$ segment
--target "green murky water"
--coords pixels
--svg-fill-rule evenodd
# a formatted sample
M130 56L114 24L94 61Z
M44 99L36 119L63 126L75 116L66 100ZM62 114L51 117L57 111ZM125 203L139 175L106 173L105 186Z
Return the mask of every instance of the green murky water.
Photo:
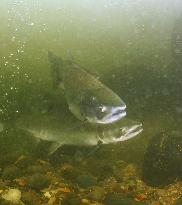
M181 65L180 54L173 52L176 46L172 40L175 24L179 19L182 12L182 4L179 0L157 1L153 0L149 1L139 0L135 1L107 0L96 1L82 0L73 1L69 0L60 1L56 0L51 1L47 0L42 1L34 0L0 0L0 46L0 98L1 144L0 149L2 161L4 156L14 153L26 155L38 152L45 161L49 158L45 154L48 148L46 143L36 149L37 143L36 139L28 134L17 131L16 123L21 117L24 121L31 120L37 126L43 122L54 130L61 127L61 131L79 137L73 128L82 129L79 120L75 118L68 108L67 103L62 92L53 88L50 72L50 66L47 55L48 50L52 50L57 55L66 59L68 50L71 51L74 61L86 68L90 73L96 73L101 81L119 95L127 105L127 117L143 123L143 132L131 140L112 145L105 145L100 155L102 160L106 157L105 162L123 160L129 163L134 163L141 169L145 151L151 138L163 132L170 133L175 130L181 136L182 111L181 102L181 90L182 86L181 75ZM72 153L72 148L66 146L65 153ZM90 166L95 166L94 160L90 162ZM182 24L178 23L176 28L182 27ZM180 37L182 30L177 28ZM7 135L3 132L10 129ZM96 155L95 161L99 160Z

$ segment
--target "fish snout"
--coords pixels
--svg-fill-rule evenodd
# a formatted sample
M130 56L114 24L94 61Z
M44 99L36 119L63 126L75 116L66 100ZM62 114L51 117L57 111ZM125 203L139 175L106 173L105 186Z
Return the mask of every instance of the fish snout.
M121 119L121 118L126 116L126 110L125 112L126 106L125 104L124 106L120 106L115 108L112 108L112 112L111 112L113 117L116 116L120 117L117 119Z
M110 112L105 118L105 123L106 121L105 125L106 124L112 123L121 119L125 117L126 116L126 112L125 108L126 110L126 105L122 106L114 107L112 107Z
M130 139L134 137L143 131L142 123L138 124L132 125L131 126L127 126L120 128L120 137L116 140L119 141L124 141Z
M126 106L125 104L124 106L110 107L106 107L108 106L103 107L104 109L100 112L104 113L105 111L105 115L102 118L98 119L97 118L97 123L102 124L110 124L117 121L126 116L126 110L125 112Z

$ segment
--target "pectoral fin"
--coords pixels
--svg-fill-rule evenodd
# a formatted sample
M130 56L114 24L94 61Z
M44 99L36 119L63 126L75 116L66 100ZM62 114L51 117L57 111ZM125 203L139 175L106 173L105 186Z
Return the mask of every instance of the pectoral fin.
M52 142L52 143L49 148L48 153L49 151L49 155L51 155L57 151L62 145L62 144L56 142Z

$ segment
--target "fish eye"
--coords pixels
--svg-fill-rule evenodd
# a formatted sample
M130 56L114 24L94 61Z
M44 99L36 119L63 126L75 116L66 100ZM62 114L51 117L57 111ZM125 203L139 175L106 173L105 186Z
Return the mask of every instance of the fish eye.
M99 111L103 113L106 112L107 109L106 106L100 105L99 107Z
M124 128L120 128L120 132L123 134L126 134L127 132L127 131L126 127L122 127Z

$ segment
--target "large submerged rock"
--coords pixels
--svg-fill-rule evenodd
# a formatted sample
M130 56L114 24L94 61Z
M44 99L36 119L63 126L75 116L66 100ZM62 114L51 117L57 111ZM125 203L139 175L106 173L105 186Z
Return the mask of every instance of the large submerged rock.
M173 131L167 133L163 132L153 137L150 141L145 154L144 156L143 169L143 180L150 185L154 186L167 185L177 180L182 178L182 133L178 132L173 132Z

